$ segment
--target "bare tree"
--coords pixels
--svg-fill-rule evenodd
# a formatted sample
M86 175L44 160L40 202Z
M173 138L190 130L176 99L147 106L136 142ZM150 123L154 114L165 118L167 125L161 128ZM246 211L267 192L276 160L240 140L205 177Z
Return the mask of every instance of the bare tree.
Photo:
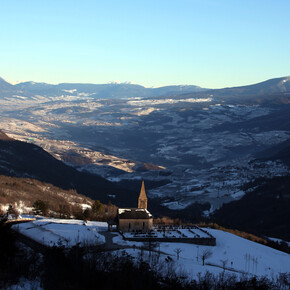
M220 260L222 264L223 269L225 272L226 264L228 263L228 259L224 260Z
M205 260L212 256L212 251L210 249L206 249L202 251L201 256L203 263L203 267L205 263Z
M177 254L177 260L179 260L179 256L182 251L182 249L181 248L177 248L173 251Z

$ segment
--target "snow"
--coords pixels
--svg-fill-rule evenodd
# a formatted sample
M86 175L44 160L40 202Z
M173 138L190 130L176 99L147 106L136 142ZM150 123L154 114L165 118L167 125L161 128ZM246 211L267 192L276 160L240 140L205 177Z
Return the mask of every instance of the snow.
M127 103L132 106L144 106L149 105L149 106L153 105L166 104L175 104L181 102L195 103L210 102L212 101L212 98L189 98L187 99L159 99L141 100L143 99L137 100L129 100Z
M105 243L105 237L98 232L107 230L107 223L103 222L86 222L79 220L53 219L51 218L41 218L31 222L20 224L14 225L13 228L23 234L37 241L42 244L49 246L59 245L63 245L67 247L70 247L79 243L83 245L88 244L90 245L95 244L101 244Z
M85 204L84 203L80 204L80 205L83 210L87 209L91 209L91 205Z
M281 273L290 273L290 255L271 248L245 239L229 233L218 230L205 229L217 239L217 246L207 246L179 243L158 243L155 252L161 251L161 259L165 259L168 255L173 259L176 269L187 274L187 277L196 278L199 273L204 274L208 271L216 275L224 271L223 266L224 262L226 271L231 274L266 276L270 278L275 277ZM140 247L146 248L146 242L145 245L139 242L124 241L120 235L113 238L113 242L125 246L130 246L134 248L126 251L131 255L137 257L140 251L134 249ZM204 250L208 250L213 254L209 258L205 260L206 265L202 267L202 260L201 256ZM176 253L176 249L181 249L179 260L177 260Z
M148 115L157 110L159 110L151 107L148 108L143 110L142 108L138 108L136 112L133 112L133 114L139 116L143 116Z
M243 191L239 191L233 194L232 195L233 198L239 199L245 195L245 192Z
M285 241L281 239L270 237L268 237L268 239L275 242L280 243L282 242L287 244L288 246L289 248L290 246L290 242L286 241Z
M203 238L210 238L210 234L209 236L206 232L204 232L199 228L198 227L194 228L185 228L177 227L172 229L169 227L165 227L164 229L160 228L161 229L155 228L154 229L151 233L152 238L177 238L175 239L184 238L198 238L196 237ZM133 238L137 239L140 238L148 237L148 234L146 233L124 232L126 233L123 233L124 237L129 238Z
M207 246L185 243L153 242L153 255L159 255L162 262L169 256L171 257L176 273L182 273L191 279L197 278L199 273L203 275L208 271L216 275L224 271L231 274L242 275L247 275L266 276L273 279L281 273L290 273L290 255L260 244L245 239L230 233L219 230L209 229L205 229L208 233L216 238L216 246ZM14 225L13 228L23 234L43 244L50 246L61 246L70 247L79 243L82 245L91 244L105 244L105 237L100 233L107 230L107 223L91 221L86 222L79 220L71 220L47 218L40 218L35 221ZM136 258L140 255L140 251L144 251L144 259L148 253L148 243L124 240L121 234L117 233L112 233L112 240L114 244L124 247L127 253ZM179 232L170 230L166 231L166 236L171 237L176 237L184 235L189 236L193 234L187 229L178 228ZM205 260L205 266L202 265L202 253L207 250L211 252L211 256ZM195 233L202 237L207 235L198 228L191 230ZM180 257L177 261L176 249L180 249ZM154 232L159 237L163 236L163 232ZM124 235L130 237L130 232Z
M118 214L122 214L126 212L130 212L131 210L132 209L120 208L118 210Z

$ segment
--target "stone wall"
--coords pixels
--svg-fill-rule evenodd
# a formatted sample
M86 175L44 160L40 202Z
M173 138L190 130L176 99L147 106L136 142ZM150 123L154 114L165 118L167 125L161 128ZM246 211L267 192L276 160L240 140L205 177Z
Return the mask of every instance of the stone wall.
M216 238L212 237L206 238L157 238L151 237L153 238L148 237L132 238L127 238L123 236L124 239L129 241L144 242L164 242L183 243L195 244L199 245L216 246Z

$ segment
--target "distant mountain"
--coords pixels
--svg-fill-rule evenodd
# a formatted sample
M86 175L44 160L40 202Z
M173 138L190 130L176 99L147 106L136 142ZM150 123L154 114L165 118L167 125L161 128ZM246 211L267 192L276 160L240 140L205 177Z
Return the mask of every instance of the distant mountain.
M19 90L26 91L32 91L30 92L36 91L36 92L40 91L44 91L48 89L50 89L54 87L54 85L43 83L44 82L39 83L31 81L27 81L29 82L24 82L14 85L14 88Z
M192 85L185 85L167 86L156 88L146 88L140 85L127 83L94 84L84 83L62 83L54 85L52 84L32 82L24 82L14 85L12 85L0 78L0 98L9 94L16 94L28 97L36 95L48 96L52 97L55 96L84 94L94 98L119 98L142 97L159 97L168 96L177 97L181 95L184 97L194 97L205 96L219 98L233 98L236 100L253 101L264 102L271 95L271 100L275 98L275 94L280 93L285 98L284 94L290 92L290 76L272 79L256 84L246 86L234 87L219 89L207 89Z
M284 77L271 79L266 81L251 85L245 86L236 87L220 89L221 90L215 90L213 91L215 95L224 96L233 96L231 95L240 96L250 96L267 95L279 92L290 92L290 76L286 77Z
M2 78L0 76L0 99L4 97L9 97L13 95L14 91L16 91L14 86L7 82Z
M178 95L193 92L201 92L207 89L205 89L198 86L190 85L177 85L175 86L167 86L156 88L152 88L152 96L159 96Z
M152 97L165 95L178 94L182 94L190 92L197 92L205 90L199 87L191 85L185 86L180 85L178 86L171 86L156 88L146 88L140 85L123 83L119 84L114 83L110 84L97 84L75 83L63 83L54 85L43 83L27 82L20 83L14 86L15 90L20 90L26 95L32 94L47 95L76 95L80 93L84 94L88 94L92 97L97 98L108 98L143 97Z
M0 77L0 88L1 92L3 90L11 90L13 89L13 85L12 85L4 80L4 79Z
M290 76L284 77L272 79L259 83L251 85L245 86L224 88L220 89L213 89L205 90L201 92L197 92L180 95L176 96L176 98L191 98L208 97L213 98L217 101L230 103L235 104L235 103L242 104L285 104L290 103Z

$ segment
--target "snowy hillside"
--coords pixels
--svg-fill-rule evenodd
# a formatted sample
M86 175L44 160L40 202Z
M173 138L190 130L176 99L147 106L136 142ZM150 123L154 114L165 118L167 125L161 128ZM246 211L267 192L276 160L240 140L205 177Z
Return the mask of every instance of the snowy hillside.
M217 246L205 246L180 243L160 243L156 248L161 251L164 258L168 255L173 258L175 265L177 271L185 271L191 277L195 277L200 273L204 274L208 271L215 274L220 273L224 271L223 266L225 266L226 272L230 273L252 275L265 276L271 277L281 273L290 272L290 255L251 241L245 239L229 233L218 230L205 229L216 238ZM119 235L112 240L117 243L124 245L130 245L141 246L140 243L134 242L123 241ZM202 266L202 255L206 250L213 254L205 261L206 266ZM176 249L181 249L179 261L177 259ZM129 253L136 256L140 253L131 250Z
M35 221L31 222L14 225L13 228L17 231L44 245L49 246L60 246L70 247L78 244L82 245L101 244L105 243L104 236L99 233L99 231L107 231L107 223L99 222L86 222L78 220L69 220L46 218L40 218Z
M275 277L281 273L290 273L290 255L220 230L205 229L216 238L216 246L205 246L181 243L154 243L151 254L159 257L160 261L171 261L172 266L177 273L182 274L186 274L188 278L196 278L199 273L205 274L207 271L216 275L224 271L229 274L267 276L270 278ZM120 234L115 232L111 233L107 233L107 224L100 222L85 222L77 220L70 220L50 219L44 218L31 222L13 226L14 229L27 236L45 245L51 246L56 245L72 246L78 243L84 244L96 245L106 243L107 248L116 249L116 254L119 254L121 250L126 252L136 258L140 257L142 251L145 260L149 256L148 243L134 242L125 241ZM205 266L202 265L202 257L206 250L209 252L209 257L205 259ZM180 249L179 259L177 259L177 249ZM165 271L165 269L160 269L160 271Z

